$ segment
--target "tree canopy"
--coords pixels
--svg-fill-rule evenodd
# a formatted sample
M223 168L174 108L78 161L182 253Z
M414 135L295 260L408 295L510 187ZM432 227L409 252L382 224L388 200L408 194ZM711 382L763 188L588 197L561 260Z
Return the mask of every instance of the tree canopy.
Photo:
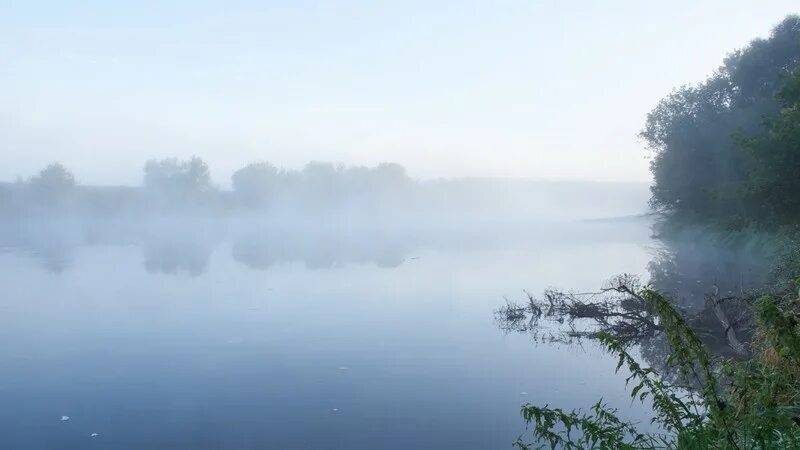
M731 53L708 79L697 85L678 88L661 101L648 115L646 125L641 135L653 152L651 167L654 177L651 205L660 210L728 221L765 222L796 215L800 203L790 199L800 196L799 184L793 179L799 168L797 155L800 150L788 129L797 126L797 114L791 112L797 102L797 70L800 59L800 16L791 15L777 25L767 39L756 39L745 48ZM770 201L773 215L765 218L761 202Z
M164 193L179 194L201 193L213 190L208 166L203 160L197 157L193 157L183 162L175 158L170 158L159 160L150 160L145 163L144 170L144 187Z
M58 193L65 192L74 187L76 183L74 175L61 164L56 162L50 164L40 171L39 174L31 178L30 182L31 186L45 193L53 194Z

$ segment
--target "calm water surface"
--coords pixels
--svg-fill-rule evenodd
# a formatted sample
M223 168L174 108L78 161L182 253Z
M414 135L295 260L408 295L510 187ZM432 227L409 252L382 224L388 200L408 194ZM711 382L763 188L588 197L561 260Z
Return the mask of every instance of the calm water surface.
M602 396L632 419L644 419L646 410L629 402L622 375L614 375L615 362L591 345L575 348L534 344L528 336L501 332L492 313L506 298L523 299L523 288L536 293L549 285L593 290L615 272L643 273L651 257L648 223L636 221L622 224L604 223L530 224L511 231L476 228L472 230L404 233L335 231L258 234L256 226L232 233L199 224L115 239L71 232L65 237L40 229L31 236L4 239L0 256L0 361L0 449L409 449L414 448L505 449L525 430L518 409L524 402L556 404L568 408L589 406Z

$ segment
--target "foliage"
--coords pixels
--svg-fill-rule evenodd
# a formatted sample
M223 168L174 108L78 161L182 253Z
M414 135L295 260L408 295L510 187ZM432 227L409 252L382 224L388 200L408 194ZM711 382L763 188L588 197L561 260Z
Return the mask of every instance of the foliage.
M755 357L743 362L713 358L684 317L677 311L666 297L648 287L638 288L633 278L625 276L614 279L606 289L627 295L631 301L639 302L653 313L655 323L662 328L670 346L666 366L677 370L678 383L667 383L656 369L641 366L617 337L602 331L596 336L607 351L618 358L617 370L625 367L629 375L626 381L631 387L631 397L643 402L649 400L655 414L653 421L663 430L662 434L639 433L634 424L619 419L615 412L599 401L588 413L527 405L522 406L522 416L531 426L532 442L525 442L521 436L515 444L519 448L591 448L604 449L619 448L642 449L669 448L739 449L800 448L800 301L795 292L761 297L755 307L759 337L754 345Z
M76 181L74 175L60 163L55 162L48 165L35 176L31 178L27 184L18 183L18 187L23 187L20 191L24 199L37 205L42 211L49 210L57 211L65 209L73 204Z
M50 164L40 171L38 175L30 179L30 185L35 189L44 193L48 193L52 194L67 191L73 188L76 184L74 175L61 164L56 162Z
M279 201L296 205L309 206L316 209L356 205L376 208L390 201L396 201L403 195L407 195L415 185L403 166L392 163L382 163L372 168L360 166L347 166L321 162L310 162L301 170L280 170L265 161L251 164L233 173L232 180L234 192L240 202L246 206L255 209L272 207Z
M534 434L549 444L552 448L577 449L595 448L602 449L634 449L651 447L655 448L658 443L663 442L660 438L637 433L634 425L628 422L621 421L616 415L617 410L611 409L601 401L592 406L590 414L577 410L567 412L559 408L538 407L529 405L523 408L522 413L525 420L534 426ZM530 448L520 437L515 443L516 447L523 449ZM562 426L564 430L559 432L553 431L558 426ZM573 436L573 429L578 433Z
M714 220L735 226L753 222L771 224L777 214L795 217L800 213L800 183L794 175L800 168L797 141L797 111L795 107L798 88L796 69L800 60L800 16L789 16L774 28L769 38L753 40L748 47L730 54L712 76L698 85L681 87L662 100L648 116L645 128L640 134L653 152L651 167L654 177L651 204L658 209L705 220ZM764 199L769 200L770 216L764 216Z
M501 323L513 328L536 329L540 317L567 318L568 338L595 338L618 359L617 370L627 369L631 398L651 403L660 434L640 434L634 424L624 421L600 401L588 412L524 405L521 414L531 427L531 443L518 438L518 448L636 448L749 449L800 448L800 286L776 282L780 293L755 297L742 291L739 296L721 297L719 287L705 297L732 345L739 344L734 325L725 312L723 301L740 301L752 327L751 358L735 360L714 356L697 334L696 317L683 315L665 295L651 286L640 287L634 278L625 276L616 278L599 293L565 294L545 293L546 303L529 298L529 305L522 307L510 303L500 311ZM654 177L651 206L669 214L672 223L721 223L738 232L729 234L729 239L753 243L749 232L754 228L777 229L791 243L793 234L783 232L800 218L800 83L800 16L789 16L774 28L769 38L753 40L748 47L730 54L708 80L694 86L684 86L669 94L649 115L641 135L655 155L650 163ZM641 365L627 350L626 344L655 336L664 337L667 353L662 371ZM783 280L800 273L800 259L790 252L777 276ZM588 331L575 332L575 320L590 324ZM694 275L691 264L666 258ZM663 282L666 271L655 271L654 283ZM620 297L601 297L610 292Z
M741 141L744 147L749 150L752 162L749 181L744 196L748 204L753 205L753 213L763 220L782 223L796 223L800 216L800 177L796 176L800 168L800 70L796 70L777 95L782 107L776 116L766 121L766 132L750 138L742 137Z
M145 163L144 170L144 187L164 194L183 195L201 193L213 190L208 166L201 158L193 157L183 162L175 158L170 158L159 160L150 160Z
M276 189L279 182L279 172L277 168L271 164L266 162L259 162L257 163L252 163L234 172L231 178L234 192L244 204L250 207L262 207L266 205Z

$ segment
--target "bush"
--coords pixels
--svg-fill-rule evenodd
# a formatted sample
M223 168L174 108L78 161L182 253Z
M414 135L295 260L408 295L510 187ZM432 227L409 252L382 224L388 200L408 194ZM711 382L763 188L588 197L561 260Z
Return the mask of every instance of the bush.
M615 410L608 408L601 400L587 411L570 411L527 404L522 407L522 416L531 427L529 442L522 435L515 444L516 448L615 449L658 449L662 448L723 449L755 449L800 448L800 301L794 290L781 295L764 295L754 304L757 332L752 346L754 357L746 361L725 360L711 355L686 320L662 294L646 287L640 289L621 276L606 289L625 295L653 313L655 323L665 334L671 351L665 365L678 374L676 383L667 383L655 369L641 366L614 335L601 331L595 335L608 352L618 357L617 371L624 366L630 374L626 381L632 398L651 402L655 416L653 420L664 432L659 434L638 433L635 424L619 419Z

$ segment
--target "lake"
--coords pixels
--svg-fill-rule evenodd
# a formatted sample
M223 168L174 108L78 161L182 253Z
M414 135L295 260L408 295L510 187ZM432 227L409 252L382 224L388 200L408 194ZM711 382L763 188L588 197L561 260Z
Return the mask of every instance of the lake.
M532 222L500 227L489 223L431 228L368 230L334 226L284 230L245 220L233 227L214 222L183 222L162 226L86 228L28 224L3 229L0 258L3 292L0 298L0 449L408 449L412 448L505 449L526 429L518 410L526 402L571 408L588 407L602 397L629 419L647 422L649 409L629 401L622 374L614 375L615 361L591 343L580 346L541 345L524 334L502 332L492 313L508 299L520 300L549 286L593 290L611 275L623 272L646 275L653 247L648 219L616 221Z

